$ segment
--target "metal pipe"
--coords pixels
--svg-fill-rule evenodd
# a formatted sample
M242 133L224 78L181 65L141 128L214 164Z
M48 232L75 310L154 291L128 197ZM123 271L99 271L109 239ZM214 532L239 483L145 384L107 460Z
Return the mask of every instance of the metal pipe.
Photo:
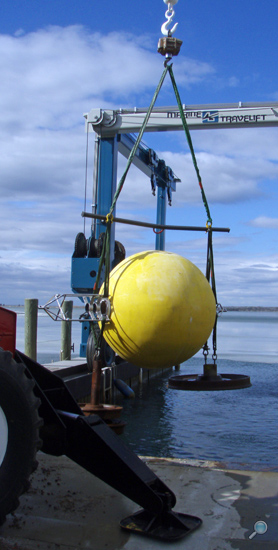
M164 225L144 222L136 221L115 217L113 217L113 221L115 222L143 227L148 227L154 229L172 230L191 231L201 231L208 232L208 227L188 226L168 225ZM92 214L87 212L82 212L81 215L82 217L95 218L103 221L107 220L105 215ZM225 232L229 233L231 229L227 228L210 227L209 229L214 232Z
M102 363L100 359L93 358L93 363L92 379L91 386L91 392L90 405L96 406L100 405L101 383L101 371Z

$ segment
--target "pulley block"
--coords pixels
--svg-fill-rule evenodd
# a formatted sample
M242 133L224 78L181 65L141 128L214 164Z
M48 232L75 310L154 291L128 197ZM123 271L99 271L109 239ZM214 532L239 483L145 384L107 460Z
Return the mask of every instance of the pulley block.
M172 37L164 37L159 39L158 44L158 53L159 53L164 56L167 54L172 56L176 56L179 54L182 43L183 43L182 40Z

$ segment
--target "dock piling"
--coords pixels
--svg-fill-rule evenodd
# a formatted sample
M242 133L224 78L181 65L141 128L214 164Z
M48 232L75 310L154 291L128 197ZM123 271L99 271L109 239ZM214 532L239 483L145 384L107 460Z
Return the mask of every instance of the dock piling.
M61 326L61 342L60 359L61 361L66 360L71 360L71 350L72 348L71 344L72 328L72 322L68 320L66 321L62 321ZM73 301L64 301L62 308L66 319L72 319Z
M24 310L25 314L25 355L29 357L36 362L37 359L37 333L38 311L38 299L25 299L25 306Z

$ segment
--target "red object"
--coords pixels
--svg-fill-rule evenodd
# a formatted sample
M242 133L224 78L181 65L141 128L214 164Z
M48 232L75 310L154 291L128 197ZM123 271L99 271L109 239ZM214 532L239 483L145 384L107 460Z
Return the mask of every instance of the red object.
M16 348L16 324L17 314L10 310L0 307L0 347L7 351L11 351L13 356Z

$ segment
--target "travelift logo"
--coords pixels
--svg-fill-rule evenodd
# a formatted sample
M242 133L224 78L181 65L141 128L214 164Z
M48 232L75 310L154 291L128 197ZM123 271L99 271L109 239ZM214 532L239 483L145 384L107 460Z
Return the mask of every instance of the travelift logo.
M219 121L219 112L217 111L203 111L202 114L202 122L205 124L214 123L218 123Z
M211 122L218 122L219 118L219 114L218 111L203 111L202 114L203 123L205 124L209 124Z

